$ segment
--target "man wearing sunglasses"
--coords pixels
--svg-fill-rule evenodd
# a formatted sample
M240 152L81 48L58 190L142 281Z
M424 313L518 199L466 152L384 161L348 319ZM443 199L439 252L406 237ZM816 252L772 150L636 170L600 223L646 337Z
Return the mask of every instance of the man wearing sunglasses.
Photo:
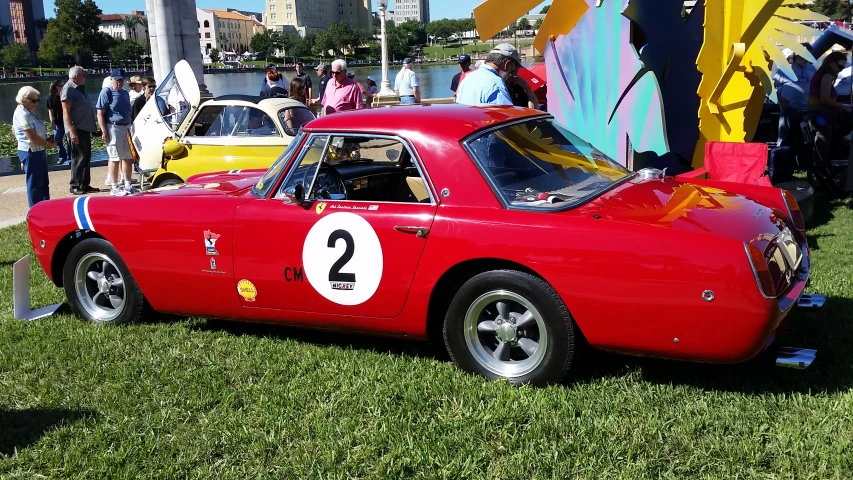
M360 84L346 77L347 66L346 62L340 58L332 62L331 71L331 78L326 87L322 102L324 115L349 110L362 109L363 105Z

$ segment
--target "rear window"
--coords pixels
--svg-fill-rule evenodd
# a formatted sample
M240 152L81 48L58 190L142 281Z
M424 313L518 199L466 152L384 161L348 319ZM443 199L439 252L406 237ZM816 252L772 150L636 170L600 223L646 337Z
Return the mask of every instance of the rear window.
M283 127L285 133L290 136L296 136L301 127L315 118L314 114L307 107L288 107L279 111L279 120Z

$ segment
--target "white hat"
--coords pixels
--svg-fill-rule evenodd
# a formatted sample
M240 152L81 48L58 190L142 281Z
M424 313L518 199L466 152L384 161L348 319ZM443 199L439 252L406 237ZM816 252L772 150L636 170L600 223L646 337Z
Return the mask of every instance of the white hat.
M496 46L492 49L490 53L497 53L514 60L517 62L520 62L520 58L518 50L512 45L508 43L503 43Z
M788 48L784 48L786 49L783 49L782 53L785 58L788 59L794 56L795 55L794 51Z
M376 82L374 81L376 81L374 77L372 76L368 76L366 79L370 81Z
M479 68L486 62L483 60L478 60L475 65L475 68Z

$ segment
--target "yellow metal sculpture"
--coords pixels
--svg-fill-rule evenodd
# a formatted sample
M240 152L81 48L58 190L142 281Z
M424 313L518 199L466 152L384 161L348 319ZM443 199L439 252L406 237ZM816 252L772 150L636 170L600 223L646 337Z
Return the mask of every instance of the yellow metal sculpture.
M705 0L704 42L695 64L703 76L697 91L701 99L698 115L700 135L693 157L694 168L702 165L705 141L750 141L757 127L765 96L776 97L770 73L772 63L793 80L796 76L780 51L786 47L815 64L816 60L797 40L797 35L816 36L821 32L795 21L828 21L826 17L807 10L791 7L802 0ZM631 0L597 0L593 8L588 0L554 0L533 45L540 52L545 52L548 39L567 35L590 9L598 7L604 2L618 1L625 7ZM542 2L538 0L488 0L473 10L481 38L490 38ZM548 81L558 78L548 71ZM680 108L680 105L666 105L665 108ZM607 29L602 29L600 35L608 35Z
M806 10L783 6L799 3L795 0L706 0L705 39L697 61L697 66L702 75L698 93L702 100L699 111L700 133L693 159L694 168L703 165L705 141L727 141L736 142L751 141L759 120L765 95L775 96L768 59L790 78L797 78L781 52L780 48L789 48L810 62L816 63L816 59L797 40L796 35L820 35L819 31L791 20L826 21L826 17Z

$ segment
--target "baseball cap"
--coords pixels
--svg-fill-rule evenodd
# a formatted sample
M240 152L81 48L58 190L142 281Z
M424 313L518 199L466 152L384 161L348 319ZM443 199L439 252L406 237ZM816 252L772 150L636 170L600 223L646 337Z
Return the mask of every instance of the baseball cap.
M408 57L404 59L402 63L405 64L409 64L413 63L413 59Z
M142 82L141 76L135 75L131 77L130 78L128 82L128 83L132 85L137 84L141 84Z
M268 64L266 68L268 70L277 70L277 69L276 65L272 64Z
M782 52L783 56L787 59L795 55L794 54L793 50L792 50L788 48L784 48Z
M369 76L365 78L367 79L367 80L375 82L376 81L374 77L373 76Z
M489 53L496 53L512 59L516 61L516 62L520 62L520 57L517 49L512 45L508 43L503 43L494 47Z
M470 55L465 54L461 54L458 58L458 63L462 64L463 63L469 63L471 62L471 58Z
M325 70L326 68L326 64L322 63L319 63L315 68L315 70Z
M354 72L352 71L348 71L347 73L347 77L352 78L354 78Z
M112 69L110 72L110 77L111 77L115 80L124 80L124 76L122 71L119 69Z

